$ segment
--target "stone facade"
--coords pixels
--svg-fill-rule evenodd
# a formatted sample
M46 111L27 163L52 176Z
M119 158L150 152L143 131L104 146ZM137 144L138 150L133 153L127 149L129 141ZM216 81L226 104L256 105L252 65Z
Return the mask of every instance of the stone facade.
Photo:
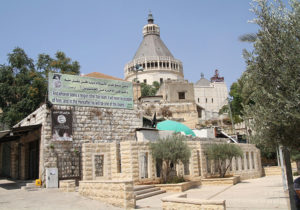
M135 141L135 129L142 126L142 121L141 114L135 110L88 107L70 106L61 106L55 105L50 109L72 110L73 114L73 141L52 141L51 118L51 110L46 107L46 105L44 105L31 114L14 127L18 127L41 124L41 128L40 133L36 134L39 138L39 178L44 180L43 174L45 174L45 168L58 167L58 155L71 154L77 151L80 152L82 143L105 142L110 142ZM12 174L16 174L16 166L13 166L19 161L12 159ZM16 158L17 147L12 147L12 158ZM28 137L24 137L24 139L29 139Z
M161 102L157 103L159 102L151 103L152 102L143 103L140 105L140 109L143 110L144 116L152 118L155 112L156 112L157 118L166 118L166 119L178 121L184 124L189 127L189 128L194 129L198 123L198 114L196 104L192 102L187 102L173 103L165 102L161 101Z
M202 120L217 119L219 118L219 111L223 106L227 104L228 90L223 78L219 80L210 81L206 79L205 79L203 75L201 75L202 78L194 84L194 88L195 102L204 109L204 112L201 118ZM218 75L218 71L217 74L217 78L219 78Z
M170 103L189 102L195 102L194 95L194 88L193 83L189 83L188 81L184 80L166 80L161 86L156 95L161 95L163 96L163 100Z
M136 141L124 141L126 142L114 143L89 143L83 144L82 149L83 180L132 180L137 183L155 182L159 178L155 160L153 160L148 140L144 142ZM214 164L214 161L208 161L206 158L205 151L208 145L214 141L218 143L217 139L202 140L194 138L194 139L187 142L191 150L191 155L188 165L181 164L176 165L176 171L177 175L182 176L188 180L195 181L199 181L203 178L209 177L217 174L218 172ZM239 144L244 153L244 158L233 159L232 166L228 171L228 174L240 176L241 180L261 177L262 173L260 158L260 152L254 145L248 144ZM99 177L95 176L97 164L95 166L95 155L103 155L102 168L99 170L104 172Z
M76 185L75 180L63 180L59 182L59 190L63 192L75 192Z

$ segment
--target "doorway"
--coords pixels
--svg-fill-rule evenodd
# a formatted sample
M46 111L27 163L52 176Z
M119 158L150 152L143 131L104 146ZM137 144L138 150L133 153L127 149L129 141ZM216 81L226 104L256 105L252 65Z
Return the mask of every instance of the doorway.
M29 157L28 158L29 162L28 173L28 179L38 179L39 177L39 140L35 140L37 141L30 142L29 145L29 149L28 153Z

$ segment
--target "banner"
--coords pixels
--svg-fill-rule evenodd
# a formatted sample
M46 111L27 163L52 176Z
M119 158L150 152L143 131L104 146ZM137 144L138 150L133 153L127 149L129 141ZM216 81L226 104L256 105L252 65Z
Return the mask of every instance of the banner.
M52 140L57 141L72 141L72 111L70 110L53 110L51 111L52 121Z
M78 76L65 74L49 73L48 78L48 100L53 104L65 105L80 106L88 106L99 107L116 108L133 109L133 96L132 83L130 82L114 80L93 78L89 77Z

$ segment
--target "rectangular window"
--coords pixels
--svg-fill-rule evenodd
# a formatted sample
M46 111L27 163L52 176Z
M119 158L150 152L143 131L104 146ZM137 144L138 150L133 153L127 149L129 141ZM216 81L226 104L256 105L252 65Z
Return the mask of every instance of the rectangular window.
M238 159L239 158L235 157L235 166L237 172L239 170Z
M244 153L241 159L242 170L246 169L245 168L244 165L245 160L244 162L245 158L245 154Z
M160 78L160 84L164 83L163 82L163 78Z
M250 169L250 165L249 156L249 152L246 152L246 159L247 165L247 169Z
M211 162L208 158L208 156L206 156L206 161L207 173L211 173Z
M200 153L198 149L197 152L197 158L198 166L198 170L199 174L198 172L199 176L201 176L201 168L200 157Z
M95 155L94 158L94 163L95 173L95 177L102 177L104 173L103 169L104 161L104 155Z
M189 165L189 161L188 161L184 163L184 175L190 175Z
M121 173L122 169L121 171L121 157L120 144L117 144L117 173Z
M179 99L185 99L185 92L178 92L178 95Z
M211 100L213 104L213 97Z
M207 97L206 99L206 104L207 102Z
M252 169L255 169L255 163L254 158L254 154L255 153L251 152L252 165Z
M142 152L144 153L140 153L139 161L140 163L140 178L148 178L148 152Z
M147 84L147 80L145 79L144 78L144 83Z

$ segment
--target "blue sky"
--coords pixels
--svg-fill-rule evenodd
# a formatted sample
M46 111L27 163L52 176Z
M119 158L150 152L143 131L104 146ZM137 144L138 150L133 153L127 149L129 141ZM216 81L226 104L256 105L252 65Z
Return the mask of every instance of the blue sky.
M124 65L132 59L142 39L142 28L147 22L147 15L151 9L156 24L160 26L161 38L175 57L183 62L185 78L194 83L199 79L202 71L208 80L213 74L215 69L219 69L221 76L224 76L228 87L233 82L237 80L245 69L245 63L242 57L242 48L251 49L251 45L247 43L242 43L237 39L241 34L257 32L257 26L247 22L255 17L249 10L251 1L247 0L153 0L87 0L83 1L75 0L29 0L25 1L7 0L0 0L0 24L1 28L0 39L0 64L7 63L7 54L17 46L23 48L30 57L36 60L39 53L44 53L54 56L55 52L59 50L80 63L82 73L99 72L121 78L125 77L123 71Z

